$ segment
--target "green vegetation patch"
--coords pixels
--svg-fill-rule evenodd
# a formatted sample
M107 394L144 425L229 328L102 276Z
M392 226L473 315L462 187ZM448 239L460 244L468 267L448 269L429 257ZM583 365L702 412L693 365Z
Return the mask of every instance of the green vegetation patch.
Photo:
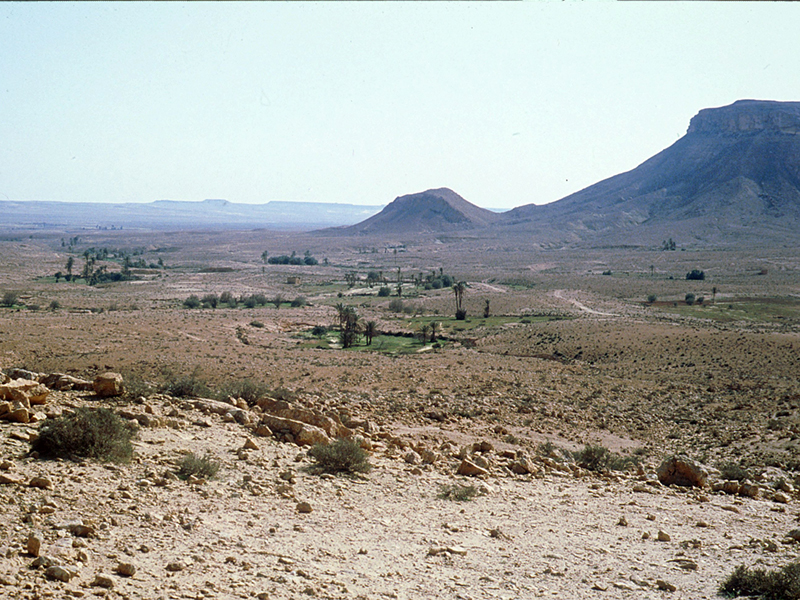
M309 455L316 461L315 466L317 470L328 473L368 473L372 468L367 453L356 440L341 438L330 444L316 444L309 451Z
M800 597L800 563L793 562L777 570L768 570L760 568L750 569L742 565L738 566L720 587L720 594L730 598L742 596L756 596L765 600L794 600Z
M214 459L213 455L207 453L201 457L196 456L194 453L190 453L181 460L178 466L177 476L181 479L186 480L192 477L200 479L211 479L216 476L220 468L220 463Z
M438 496L441 499L462 502L470 501L479 495L479 490L474 484L465 485L455 483L441 486L440 492Z
M77 408L75 412L47 421L43 424L38 437L32 443L32 450L37 452L41 457L56 458L64 458L81 457L102 461L128 463L133 455L133 448L131 443L134 433L125 420L111 410L104 408Z
M725 323L741 321L768 323L782 323L792 320L800 320L800 299L791 297L781 298L758 298L726 299L709 302L709 294L706 294L704 304L687 305L682 301L675 303L664 301L657 302L653 305L670 313L707 319Z

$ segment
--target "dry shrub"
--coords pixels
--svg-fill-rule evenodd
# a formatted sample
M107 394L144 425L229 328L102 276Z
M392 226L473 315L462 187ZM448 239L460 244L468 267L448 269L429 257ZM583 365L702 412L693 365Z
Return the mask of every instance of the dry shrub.
M62 458L81 457L104 461L125 463L129 461L133 454L133 448L131 443L134 433L125 420L111 410L103 408L92 409L88 408L78 408L75 412L44 423L38 437L32 444L32 449L44 457Z
M479 490L474 484L467 485L463 485L456 483L442 486L438 497L442 499L462 502L469 501L479 495Z
M367 453L356 440L341 438L330 444L316 444L309 450L309 454L316 462L316 467L323 472L332 473L367 473L373 468L369 462Z
M720 587L720 594L728 597L749 596L757 596L766 600L792 600L800 598L800 563L796 562L787 565L778 570L767 571L761 568L749 569L743 565L738 566Z
M190 453L181 460L177 473L178 477L185 480L193 476L197 478L210 479L216 475L220 468L220 463L214 460L213 454L207 453L202 457L197 457L194 453Z

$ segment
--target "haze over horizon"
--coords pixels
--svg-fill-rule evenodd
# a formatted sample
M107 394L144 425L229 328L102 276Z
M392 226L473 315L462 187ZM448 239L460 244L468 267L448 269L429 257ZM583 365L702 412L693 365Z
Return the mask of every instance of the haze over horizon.
M726 105L740 99L800 100L800 43L796 31L800 9L795 3L588 4L589 3L330 3L87 3L1 3L0 13L0 200L40 200L78 202L141 202L219 198L239 203L263 203L275 200L381 205L398 196L446 186L480 207L502 208L549 203L639 164L684 136L690 120L702 108Z

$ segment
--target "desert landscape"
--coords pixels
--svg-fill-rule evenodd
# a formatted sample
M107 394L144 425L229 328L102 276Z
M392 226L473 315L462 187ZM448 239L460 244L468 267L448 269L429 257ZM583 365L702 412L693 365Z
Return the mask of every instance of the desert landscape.
M0 369L11 379L50 383L43 405L31 404L24 419L11 418L10 391L2 425L2 594L8 597L204 598L346 598L713 597L737 566L779 568L796 557L800 460L800 255L795 247L713 248L693 246L536 248L522 236L490 237L477 232L407 235L403 239L255 231L27 231L16 228L4 233L1 252ZM31 443L45 426L82 407L109 407L136 428L131 462L115 463L76 457L38 458ZM373 469L367 473L321 474L311 448L339 437L358 441ZM684 457L702 479L690 485L663 484L657 469L672 457ZM349 310L374 329L370 346L360 333L348 349L341 346L341 315ZM124 388L105 398L90 386L95 377L109 371L121 374ZM186 457L200 457L219 469L213 477L179 476ZM130 280L89 283L79 275L88 261L91 271L129 272ZM457 282L463 282L463 320L455 319ZM314 258L296 266L268 258L293 255ZM703 270L703 280L685 279L694 270ZM65 281L69 257L75 278Z

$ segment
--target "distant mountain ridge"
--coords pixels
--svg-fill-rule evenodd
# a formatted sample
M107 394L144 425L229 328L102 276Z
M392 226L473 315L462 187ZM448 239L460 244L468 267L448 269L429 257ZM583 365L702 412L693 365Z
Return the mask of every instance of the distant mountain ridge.
M262 204L242 204L220 199L211 199L198 202L163 200L146 203L78 203L35 201L0 201L0 223L6 226L41 228L78 228L206 229L246 229L262 228L292 230L305 230L354 224L378 212L384 206L364 206L344 204L273 201Z

